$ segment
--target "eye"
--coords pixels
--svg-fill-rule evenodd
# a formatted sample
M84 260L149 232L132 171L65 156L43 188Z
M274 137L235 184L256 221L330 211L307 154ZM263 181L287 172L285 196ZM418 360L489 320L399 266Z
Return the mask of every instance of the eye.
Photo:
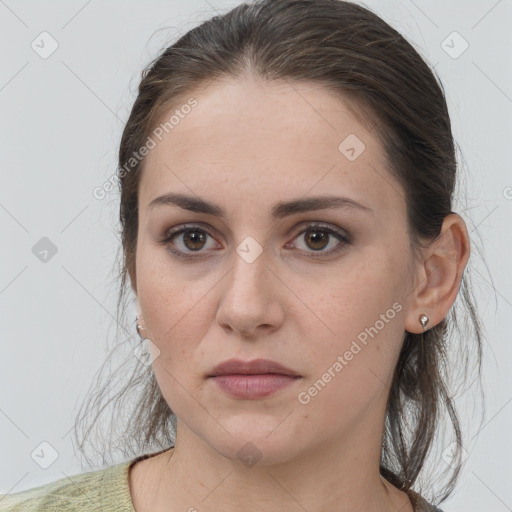
M215 243L208 245L208 238L213 239L208 232L195 225L183 225L175 229L167 232L165 239L161 243L166 246L171 253L179 257L188 258L202 257L194 254L195 253L206 252L202 249L212 249L215 245Z
M313 258L321 258L343 250L350 242L349 236L341 231L319 223L312 223L307 226L306 229L302 230L295 239L303 240L304 244L286 244L287 248L299 246L298 248L307 252L306 257ZM331 248L328 250L323 250L327 248Z

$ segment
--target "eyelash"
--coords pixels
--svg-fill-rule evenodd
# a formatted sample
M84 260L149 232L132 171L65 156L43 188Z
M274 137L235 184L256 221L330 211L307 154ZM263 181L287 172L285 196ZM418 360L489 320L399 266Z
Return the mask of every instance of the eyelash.
M333 236L338 239L341 243L336 246L336 248L324 253L318 252L319 256L307 253L303 256L309 259L323 259L326 255L330 256L339 252L346 248L350 243L350 237L337 230L325 225L321 223L312 223L307 225L304 229L295 235L293 239L306 233L314 230L323 232ZM172 247L172 241L181 234L191 231L199 231L204 233L213 238L207 231L199 225L191 224L186 224L173 229L166 233L167 236L160 242L163 245L175 256L179 258L191 260L204 258L206 256L198 255L192 253L187 254L180 250L177 250Z

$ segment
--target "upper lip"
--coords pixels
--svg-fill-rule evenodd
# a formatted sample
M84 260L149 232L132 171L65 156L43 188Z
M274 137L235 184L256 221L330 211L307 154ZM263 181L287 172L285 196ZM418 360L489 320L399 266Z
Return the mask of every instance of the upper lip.
M265 359L256 359L249 361L245 361L238 359L229 359L215 366L208 376L208 377L232 374L264 374L271 373L295 376L299 376L297 372L274 361Z

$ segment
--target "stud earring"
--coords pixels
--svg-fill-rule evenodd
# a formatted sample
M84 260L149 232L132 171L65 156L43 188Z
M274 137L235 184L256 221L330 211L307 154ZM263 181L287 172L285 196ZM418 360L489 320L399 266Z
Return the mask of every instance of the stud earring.
M425 330L425 327L429 321L429 317L427 315L423 314L422 313L419 317L419 322L424 330Z
M136 329L141 341L141 342L145 339L142 335L140 331L142 328L143 330L142 324L141 326L138 322L138 320L136 317Z

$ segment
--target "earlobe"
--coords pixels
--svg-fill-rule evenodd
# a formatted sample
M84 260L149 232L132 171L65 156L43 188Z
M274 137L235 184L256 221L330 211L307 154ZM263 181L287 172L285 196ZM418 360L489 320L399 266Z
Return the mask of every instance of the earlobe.
M138 316L136 319L136 330L141 340L142 340L145 338L143 334L142 335L142 331L147 331L140 321Z
M428 317L428 327L433 327L439 323L445 318L453 304L458 293L463 272L469 259L470 249L470 241L465 222L458 214L452 213L445 217L440 235L425 251L425 257L418 270L419 274L418 281L406 320L405 329L412 333L420 333L424 331L420 317L424 315Z
M144 324L143 316L141 310L139 302L137 297L136 302L136 304L137 314L135 322L136 328L136 330L141 340L145 338L144 334L146 331Z

